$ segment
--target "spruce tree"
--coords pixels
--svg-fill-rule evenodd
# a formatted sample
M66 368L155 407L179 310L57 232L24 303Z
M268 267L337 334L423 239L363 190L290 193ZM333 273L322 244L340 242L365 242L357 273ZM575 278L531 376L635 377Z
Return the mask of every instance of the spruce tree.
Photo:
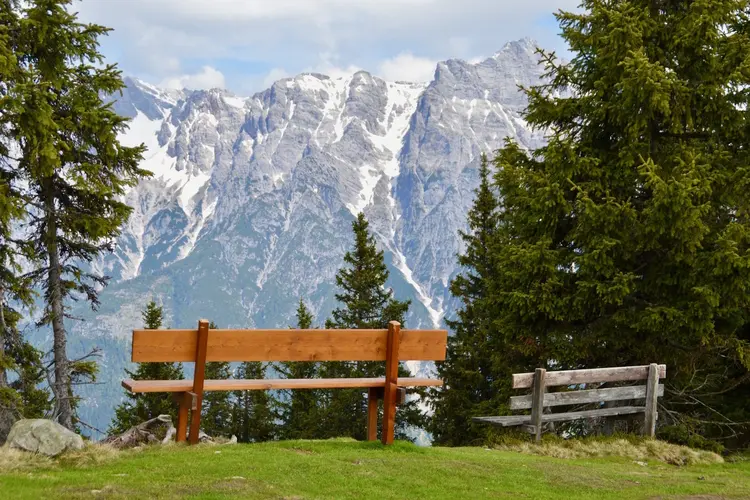
M109 250L132 210L120 200L126 189L148 173L138 168L144 147L122 147L117 136L127 127L127 119L117 115L110 104L104 104L103 97L119 91L125 86L115 65L106 64L98 50L98 38L110 31L103 26L78 23L76 15L69 11L70 0L30 0L24 3L18 34L14 39L16 56L22 72L7 90L13 97L8 117L12 137L20 150L17 165L25 186L25 201L34 208L29 223L37 267L32 276L39 281L44 292L45 306L40 324L52 326L54 417L65 427L73 429L75 421L74 410L76 402L72 384L82 377L89 378L94 366L90 361L75 364L68 358L66 320L69 300L85 299L95 308L100 287L106 284L107 278L96 273L87 264Z
M134 394L126 391L126 400L115 409L115 415L108 430L108 434L118 434L124 432L134 426L163 414L171 415L175 422L177 417L177 407L169 393L142 393ZM180 363L158 362L148 363L139 363L135 371L126 370L127 375L135 380L180 380L184 378ZM163 320L163 308L152 299L146 306L142 313L145 329L156 330L161 328Z
M719 434L743 429L722 416L730 403L741 423L749 420L750 404L737 398L748 391L750 352L747 330L750 312L750 168L750 90L750 4L745 0L681 3L638 0L607 2L583 1L581 12L556 14L574 57L569 64L561 65L552 54L540 53L548 68L549 83L525 90L529 100L526 119L530 125L551 131L548 145L530 153L510 140L496 158L496 183L503 205L493 246L494 276L487 291L488 304L496 313L497 347L528 371L554 360L556 369L667 363L669 387L659 422L680 421L703 433Z
M280 436L284 439L312 439L319 436L319 422L318 408L321 398L320 391L310 389L290 390L284 403L280 403L281 413L280 417L281 421ZM276 368L285 378L298 379L309 379L318 377L319 364L314 362L285 362L277 364ZM302 329L311 329L314 317L301 299L296 312L297 328Z
M239 442L261 442L275 439L277 435L277 425L276 404L268 391L255 390L251 391L235 391L232 412L232 433L237 437ZM236 379L265 379L265 365L260 362L242 362L238 369Z
M354 249L345 253L344 260L346 266L337 272L336 281L339 291L335 297L343 305L332 312L333 318L326 321L326 328L357 329L387 329L388 321L398 321L403 324L405 315L410 305L410 301L399 301L393 298L393 291L385 287L389 274L382 251L377 250L374 238L369 232L369 223L361 212L352 224L354 236ZM361 440L366 439L367 396L360 389L337 389L324 392L324 406L321 417L322 437L346 436ZM385 377L385 362L328 362L322 364L321 376L325 378L346 378ZM396 422L396 434L399 439L407 438L406 430L409 426L420 427L424 426L424 417L415 400L398 407ZM410 376L409 370L400 365L399 376Z
M209 436L220 436L227 437L231 435L232 431L232 393L228 391L209 391L204 393L203 397L201 422L202 430ZM225 380L231 378L232 373L229 362L207 362L205 369L205 379L210 380ZM209 329L218 329L217 325L212 321L209 325Z
M475 192L475 200L468 214L468 231L459 233L466 246L464 253L457 258L463 272L453 279L450 286L451 293L461 301L461 306L456 312L456 319L445 321L454 334L449 336L445 361L437 363L438 376L444 381L444 387L431 391L431 405L435 411L429 423L434 443L453 446L482 443L486 438L487 426L472 424L471 417L491 414L507 402L508 391L494 382L510 377L503 363L505 353L492 350L489 340L492 336L491 324L495 312L482 307L481 299L487 295L488 282L492 276L492 264L489 246L497 228L498 207L499 203L492 187L492 177L486 155L482 154L479 171L480 183Z
M26 206L17 161L16 143L12 131L13 110L19 105L18 99L13 90L24 75L15 52L21 26L17 2L10 0L0 0L0 83L0 131L0 445L4 443L11 426L19 418L41 418L49 408L49 397L47 391L38 387L44 380L44 371L40 352L25 341L17 327L21 314L17 307L28 310L33 302L32 283L23 273L19 262L33 258L33 249L26 239L14 237L13 226L22 224L26 218Z

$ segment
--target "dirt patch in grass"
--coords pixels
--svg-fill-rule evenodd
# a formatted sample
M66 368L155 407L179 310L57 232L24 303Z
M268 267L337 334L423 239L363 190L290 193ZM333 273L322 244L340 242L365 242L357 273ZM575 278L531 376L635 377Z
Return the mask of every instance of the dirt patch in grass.
M318 454L314 451L309 449L300 448L298 447L295 447L291 448L287 448L288 450L301 455L313 455Z
M688 495L686 496L681 496L659 497L653 497L648 500L725 500L726 497L715 495Z
M723 458L715 453L672 444L661 441L648 439L637 440L633 439L616 438L614 439L574 439L566 440L558 439L543 441L539 444L525 441L506 443L495 445L496 449L564 459L585 458L618 457L628 458L634 461L641 461L654 460L674 465L690 465L723 463Z
M98 499L121 499L138 497L142 494L136 490L110 485L97 488L87 487L61 487L58 492L60 497L73 499L84 498L89 499L93 498Z

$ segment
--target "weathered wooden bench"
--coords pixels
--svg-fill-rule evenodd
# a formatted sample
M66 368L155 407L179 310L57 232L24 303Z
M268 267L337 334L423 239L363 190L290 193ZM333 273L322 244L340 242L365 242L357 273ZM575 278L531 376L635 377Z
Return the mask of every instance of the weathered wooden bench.
M531 415L473 417L473 421L487 423L504 427L522 426L540 441L544 423L561 422L582 419L613 417L643 413L645 420L643 433L654 438L657 415L657 398L664 395L664 387L658 380L666 377L666 365L650 364L652 365L547 372L545 369L538 369L533 373L513 374L513 389L532 388L532 394L510 397L510 410L531 409ZM577 405L617 401L645 400L645 406L623 406L557 413L544 413L544 408L569 405ZM572 386L580 384L620 382L646 380L646 385L641 385L590 389L548 393L545 388L555 386Z
M368 389L367 440L377 440L378 400L383 399L384 410L381 438L384 445L393 443L396 405L404 401L406 387L429 386L442 386L442 380L423 378L398 378L399 361L412 360L445 360L447 334L446 330L401 330L399 322L390 322L388 329L366 330L322 329L244 330L210 329L208 320L199 320L198 330L134 330L132 342L132 362L195 362L194 380L123 380L122 386L133 393L172 392L179 405L176 441L185 441L187 437L188 412L191 411L189 442L194 445L199 439L202 397L205 391L358 388ZM214 380L204 380L206 361L248 362L255 361L386 361L386 374L384 378Z

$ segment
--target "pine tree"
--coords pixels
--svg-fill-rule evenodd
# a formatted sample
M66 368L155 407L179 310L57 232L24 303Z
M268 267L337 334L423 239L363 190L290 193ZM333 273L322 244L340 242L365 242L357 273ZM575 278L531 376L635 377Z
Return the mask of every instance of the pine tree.
M108 431L109 434L118 434L124 432L134 426L163 414L171 415L175 422L177 417L177 407L169 393L142 393L134 394L126 391L126 400L115 409L115 415ZM158 362L149 363L139 363L135 372L126 370L127 375L135 380L180 380L184 378L180 363ZM163 320L163 308L152 299L146 306L142 313L144 328L155 330L161 328Z
M411 302L394 300L392 290L384 287L389 275L382 251L377 250L374 238L369 232L369 224L361 212L352 224L355 242L353 250L346 253L343 260L347 266L337 272L336 283L340 290L335 297L343 305L332 312L333 318L326 321L326 328L357 329L386 329L389 321L402 322ZM323 437L347 436L362 440L366 438L367 397L360 389L335 389L325 394L321 418ZM325 378L346 378L385 377L385 364L381 362L324 362L320 375ZM396 433L399 440L407 437L405 432L408 426L420 427L424 426L424 417L414 400L398 407L396 423ZM401 365L398 376L411 376L407 369Z
M204 393L203 397L201 423L202 429L206 434L213 437L218 436L229 437L232 432L232 411L233 407L232 398L232 393L227 391L209 391ZM205 369L205 379L210 380L225 380L231 378L232 373L229 362L207 362ZM212 321L209 325L209 329L218 329L217 325Z
M429 424L434 443L453 446L482 443L486 438L487 426L472 424L471 417L491 414L507 402L509 394L505 382L497 385L496 381L508 380L510 375L503 367L504 353L493 351L489 340L492 336L491 326L494 311L483 308L481 299L487 295L488 282L492 277L492 264L489 245L497 229L498 200L494 192L487 157L483 153L479 169L480 179L473 205L468 214L469 232L460 232L467 249L457 259L463 271L451 283L450 292L461 301L461 306L456 312L456 319L445 321L454 334L449 337L445 362L437 363L438 376L445 382L443 388L431 391L431 404L435 411Z
M126 127L127 119L119 116L101 99L122 89L124 85L116 66L105 64L98 50L98 38L110 31L102 26L78 23L76 15L67 10L70 0L31 0L25 3L18 34L14 39L15 54L22 71L8 91L13 97L8 117L11 133L20 150L17 164L26 187L25 200L35 210L29 221L37 268L32 275L44 289L45 307L41 324L52 325L53 343L54 379L52 385L55 418L67 428L74 428L76 399L71 385L91 376L94 365L90 361L75 363L68 358L66 325L68 301L83 298L96 308L98 291L107 282L106 278L83 266L110 249L132 209L120 201L126 187L133 185L148 173L138 168L144 147L123 147L116 138Z
M277 416L275 410L275 402L268 391L252 390L254 391L236 391L232 413L232 433L237 437L239 442L261 442L275 439L277 434ZM244 362L239 366L236 378L241 379L261 379L265 377L265 366L260 362Z
M288 399L281 405L281 426L279 430L282 438L287 439L312 439L319 436L319 423L318 408L321 397L320 391L309 389L288 391ZM298 379L308 379L318 377L319 363L311 362L284 362L277 365L277 369L285 378ZM301 299L296 312L297 322L297 329L311 329L314 317Z
M27 240L13 236L13 225L22 223L26 217L25 204L14 147L15 142L11 130L12 109L19 103L11 90L23 76L23 70L18 63L15 44L21 28L17 2L10 0L0 0L0 83L0 141L0 445L4 443L11 426L19 418L41 418L49 408L49 397L47 391L38 387L44 380L44 371L40 353L24 340L16 325L22 315L12 304L29 309L33 301L32 282L23 275L19 261L33 257L32 249Z
M492 249L495 268L488 292L489 305L496 312L497 347L528 370L555 360L556 368L636 365L654 362L667 363L671 388L663 402L669 411L660 411L660 423L676 417L703 433L722 434L726 429L742 430L718 416L729 403L745 423L750 415L750 402L736 398L747 393L750 350L747 334L750 311L750 228L748 197L750 185L750 90L750 5L747 0L721 0L691 4L636 0L609 2L583 1L581 12L556 14L574 57L570 63L561 66L552 54L542 53L551 83L525 90L529 100L526 119L531 126L552 129L548 144L530 154L510 140L496 158L496 183L503 205Z

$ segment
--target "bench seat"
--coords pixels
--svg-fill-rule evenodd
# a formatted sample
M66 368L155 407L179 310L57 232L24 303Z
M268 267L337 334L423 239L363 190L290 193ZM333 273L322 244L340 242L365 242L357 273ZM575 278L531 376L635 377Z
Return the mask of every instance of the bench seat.
M610 417L622 415L645 413L646 409L644 406L629 406L625 407L615 407L573 412L542 414L541 419L542 423L551 422L560 422L591 418ZM531 425L531 415L515 415L508 416L473 417L472 420L476 422L487 423L504 427L508 427L524 425Z
M208 391L262 390L289 389L321 389L344 388L385 388L385 378L342 378L340 379L249 379L205 380L203 390ZM122 386L133 393L166 392L188 392L193 390L193 380L129 380L122 381ZM435 379L398 377L397 382L398 387L415 387L442 386L444 381Z

